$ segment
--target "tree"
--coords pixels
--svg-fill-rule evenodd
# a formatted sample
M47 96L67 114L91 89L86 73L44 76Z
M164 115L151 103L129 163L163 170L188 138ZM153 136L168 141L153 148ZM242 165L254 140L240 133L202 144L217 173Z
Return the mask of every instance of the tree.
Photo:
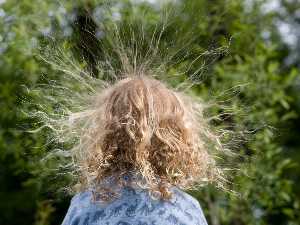
M145 2L135 3L128 1L109 1L107 9L113 16L120 33L120 40L127 49L134 43L142 43L141 26L141 16L146 29L145 37L154 35L157 41L160 34L159 51L153 65L166 57L171 57L164 65L164 69L171 74L182 74L168 81L174 84L187 79L204 65L200 84L189 89L190 94L199 95L206 101L223 89L237 87L240 93L227 105L232 108L240 107L239 114L226 119L225 124L235 124L234 129L249 127L260 128L250 136L250 141L234 148L239 157L233 159L232 165L242 168L247 175L238 173L230 180L229 187L244 197L221 192L210 186L202 190L191 192L200 202L209 224L299 224L299 183L297 174L298 168L299 130L295 124L299 113L299 91L294 87L299 81L298 62L285 63L292 51L277 32L272 32L267 40L263 34L266 30L270 31L274 30L273 19L277 16L276 12L265 13L260 10L265 1L254 1L253 7L246 1L234 1L216 0L214 1L183 1L175 5L169 4L159 6ZM32 46L62 45L73 53L81 66L91 71L91 75L104 79L106 71L97 71L97 60L104 61L106 56L118 62L118 58L108 38L117 42L113 33L105 33L101 26L114 26L105 17L102 3L97 4L93 1L61 1L60 4L53 0L31 2L15 0L1 4L0 11L4 16L0 19L2 39L0 46L1 52L1 140L1 171L2 184L0 194L3 200L1 204L1 222L9 224L31 224L35 216L36 224L59 223L65 215L69 199L60 202L47 194L62 182L51 172L41 172L48 168L55 168L56 165L50 162L45 165L40 159L45 156L52 150L53 146L45 145L46 130L33 134L18 132L20 124L38 127L38 120L29 119L17 113L20 108L26 110L29 106L22 101L26 96L27 102L34 97L19 86L42 83L44 75L59 81L61 74L29 51ZM288 9L287 15L295 15L297 2L292 5L282 1L282 5ZM140 55L146 55L150 43L145 40L139 47ZM164 33L160 33L167 12L171 12ZM231 98L231 93L221 95L223 99ZM198 59L197 57L206 52L210 54ZM174 57L169 54L181 49ZM55 41L45 38L55 35ZM22 215L22 219L13 217L17 214ZM186 70L191 61L193 66ZM115 67L122 66L116 62ZM132 38L135 33L136 42ZM245 85L241 90L239 85ZM95 40L94 35L101 41Z

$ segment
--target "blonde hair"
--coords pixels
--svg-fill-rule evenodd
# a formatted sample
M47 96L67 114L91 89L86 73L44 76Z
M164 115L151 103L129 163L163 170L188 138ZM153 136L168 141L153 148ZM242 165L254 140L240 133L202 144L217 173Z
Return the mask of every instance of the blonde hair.
M230 149L240 141L233 125L223 125L222 121L237 112L227 104L240 93L244 85L238 85L227 90L222 87L219 94L211 92L210 101L204 103L201 98L184 94L202 82L220 54L226 54L227 47L198 52L189 63L190 47L200 47L191 45L195 37L192 30L184 35L179 31L180 38L170 46L171 42L161 39L168 24L168 19L172 12L173 6L167 10L165 15L158 19L155 30L142 21L141 31L133 29L129 40L119 29L123 27L116 22L107 10L108 19L102 24L93 15L90 9L86 6L89 16L106 35L105 41L101 43L101 59L95 56L100 80L90 75L89 69L78 63L78 59L64 42L61 49L50 38L50 43L39 47L36 54L62 74L53 75L55 79L43 77L48 83L34 86L32 93L42 98L35 103L30 102L34 111L24 112L39 119L41 126L32 132L37 132L45 127L52 131L47 133L48 143L57 144L57 149L51 152L45 159L50 159L53 155L64 171L62 176L68 175L74 180L70 182L71 190L81 191L91 187L95 196L101 196L99 202L110 202L115 198L120 197L119 190L125 188L124 176L128 173L133 174L129 184L134 188L147 189L153 199L162 198L169 202L173 194L168 188L175 186L182 190L197 189L210 183L227 191L225 184L227 180L225 173L228 169L218 162L226 163L225 157L235 155ZM214 131L215 126L209 126L216 120L221 125ZM214 116L205 115L210 109L215 110ZM221 103L218 99L224 96L230 97ZM167 87L163 82L173 84L176 88ZM173 66L178 69L172 71Z
M182 93L176 93L159 81L145 76L137 76L123 79L112 86L108 87L96 96L94 100L94 109L84 112L70 115L75 118L83 115L89 117L82 129L82 133L79 141L71 151L73 160L80 168L80 178L76 188L80 191L89 187L92 181L97 181L98 186L93 189L95 202L95 195L101 195L99 202L111 202L114 197L121 197L117 190L124 189L124 182L122 177L129 172L134 176L130 181L130 185L134 188L148 189L151 198L156 199L161 197L169 202L173 193L167 188L174 186L184 190L203 185L210 181L215 181L223 187L224 180L221 169L217 167L213 156L210 151L223 148L217 136L210 130L207 120L203 116L204 105L199 98L192 98ZM70 117L70 127L75 126L75 120ZM112 188L115 184L119 184L117 189ZM111 178L114 182L107 182Z

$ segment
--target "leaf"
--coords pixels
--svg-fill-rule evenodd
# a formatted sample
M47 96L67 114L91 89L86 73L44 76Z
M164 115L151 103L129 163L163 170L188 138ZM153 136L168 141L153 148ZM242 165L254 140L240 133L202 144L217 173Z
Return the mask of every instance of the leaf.
M288 194L287 192L280 192L280 196L288 202L291 202L291 198Z
M293 209L284 208L283 210L282 210L284 214L288 216L292 219L296 218L295 217L295 213Z
M288 102L282 98L279 100L279 101L283 107L287 110L291 109L290 108L290 106Z
M35 181L33 178L29 178L28 180L22 183L22 186L25 187L32 185Z

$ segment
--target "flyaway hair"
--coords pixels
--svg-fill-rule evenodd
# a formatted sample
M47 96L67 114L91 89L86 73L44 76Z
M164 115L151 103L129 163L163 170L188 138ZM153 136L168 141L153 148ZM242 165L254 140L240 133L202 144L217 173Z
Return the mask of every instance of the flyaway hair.
M197 185L204 185L211 181L218 181L222 187L224 180L221 170L215 164L214 158L210 153L210 148L222 149L218 137L213 134L202 113L204 106L199 98L197 102L186 95L177 93L169 89L162 82L143 76L137 76L124 79L104 90L95 97L95 102L86 113L81 113L70 115L78 119L81 115L89 117L83 127L81 136L78 142L71 151L74 162L80 167L80 183L76 186L81 190L87 189L96 179L99 186L94 192L101 195L101 201L111 201L112 197L118 195L117 190L110 192L114 182L107 182L107 179L114 179L119 184L119 188L123 188L122 183L122 176L129 172L133 174L134 182L130 182L133 187L148 189L152 198L161 197L165 200L171 200L172 194L167 187L175 186L181 189L186 190ZM69 125L71 130L76 122L72 118ZM113 175L120 171L118 178Z
M185 40L188 35L193 36L192 31L175 43L173 47L161 50L167 43L161 41L164 30L168 25L168 18L171 14L172 8L166 14L159 27L149 28L153 35L147 35L146 26L142 23L140 32L129 29L131 38L128 42L122 40L121 29L128 30L108 16L103 23L98 22L86 5L90 18L103 30L108 42L100 41L100 48L103 58L97 61L97 69L105 75L100 79L91 76L88 69L82 67L77 58L69 50L67 44L63 43L63 48L51 47L51 36L50 43L36 47L37 54L55 70L62 72L52 79L42 76L40 82L45 84L26 89L40 97L42 101L30 102L35 110L24 112L29 116L38 118L41 127L30 132L37 132L45 127L50 129L48 142L58 146L46 159L52 156L59 157L60 165L73 180L70 184L71 189L80 191L92 186L94 195L101 195L99 202L110 202L119 195L118 190L124 188L124 181L122 177L129 173L133 174L130 184L133 188L147 189L153 199L163 198L169 202L173 194L167 189L173 185L183 190L194 189L213 183L220 188L226 190L225 184L228 180L224 173L227 169L225 157L235 155L231 150L239 140L237 132L227 126L212 126L214 120L220 121L236 113L224 101L220 104L215 100L224 93L232 99L236 97L245 85L237 86L220 92L205 103L201 98L186 94L190 88L201 83L210 67L214 64L217 55L226 53L227 48L212 49L195 56L193 61L184 61L189 54L183 51L197 38ZM175 57L176 67L184 62L188 64L175 73L169 73L173 66L172 61ZM211 107L217 108L216 115L212 116L207 113ZM194 63L203 60L203 66L194 68ZM146 49L143 54L140 50L141 46ZM174 77L177 84L170 82ZM111 47L106 49L105 43ZM98 186L93 186L96 181ZM223 163L216 163L223 160Z

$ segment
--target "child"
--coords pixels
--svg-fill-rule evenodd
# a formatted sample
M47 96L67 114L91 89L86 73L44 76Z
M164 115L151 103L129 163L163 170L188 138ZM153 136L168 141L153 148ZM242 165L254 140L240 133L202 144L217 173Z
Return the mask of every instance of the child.
M80 170L81 174L80 182L76 186L79 192L72 200L71 205L62 225L93 224L117 225L192 224L207 224L198 201L181 190L186 190L221 177L221 172L216 168L213 158L207 153L207 143L215 138L210 130L202 115L203 107L201 103L193 101L185 95L176 93L157 80L142 76L125 78L98 95L95 105L95 110L91 111L89 120L82 129L82 136L78 145L73 148L74 155L81 164ZM91 181L95 182L92 186Z

